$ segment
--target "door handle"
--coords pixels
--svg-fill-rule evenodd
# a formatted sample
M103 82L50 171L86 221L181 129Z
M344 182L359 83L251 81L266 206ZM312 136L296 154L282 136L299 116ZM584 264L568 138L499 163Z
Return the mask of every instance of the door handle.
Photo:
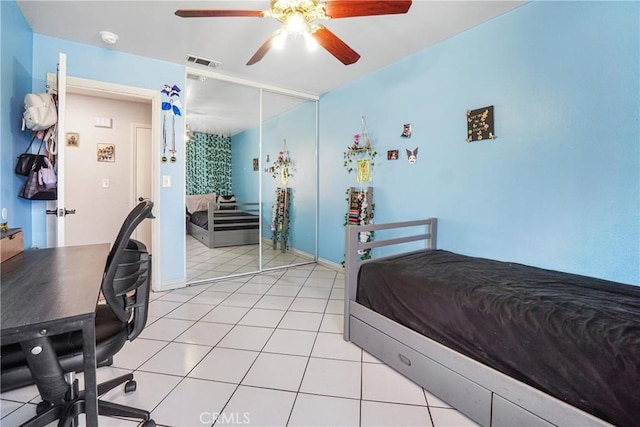
M49 215L55 215L59 217L63 217L70 214L76 214L76 210L74 209L69 210L60 208L61 209L58 209L46 210L46 214Z
M141 202L145 200L143 197L138 197L138 201Z

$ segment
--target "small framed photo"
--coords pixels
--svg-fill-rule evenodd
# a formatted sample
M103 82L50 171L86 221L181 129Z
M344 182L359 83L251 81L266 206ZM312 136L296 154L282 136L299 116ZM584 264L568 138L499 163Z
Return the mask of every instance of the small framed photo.
M115 144L111 143L97 143L97 162L115 162Z
M253 158L253 171L259 171L259 159L257 158Z
M72 132L68 132L65 134L66 144L69 147L79 147L79 133Z
M409 123L407 123L403 125L403 130L401 136L402 137L406 138L410 138L412 134L412 125Z
M388 150L387 153L387 160L398 160L399 152L399 150Z

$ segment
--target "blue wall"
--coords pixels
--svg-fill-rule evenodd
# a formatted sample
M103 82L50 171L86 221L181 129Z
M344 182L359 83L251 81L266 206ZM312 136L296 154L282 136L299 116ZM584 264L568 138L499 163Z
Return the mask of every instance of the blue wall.
M259 202L259 177L260 171L253 171L253 158L259 158L259 128L255 127L244 131L231 137L232 157L232 179L233 193L239 202ZM261 171L265 166L261 163Z
M33 90L44 91L47 72L55 72L59 52L67 53L67 75L101 81L160 91L163 84L178 85L181 89L185 87L185 66L95 47L35 33L33 47ZM168 175L172 176L172 187L161 188L160 201L155 201L154 213L160 223L161 243L160 277L163 282L184 278L184 253L185 249L184 228L184 146L183 133L184 125L182 117L176 117L176 144L178 161L174 163L169 162L161 164L158 173L158 182L162 182L161 176ZM44 208L35 208L33 214L33 243L42 246L46 245L46 229Z
M31 227L31 202L18 198L17 195L27 179L14 174L15 161L17 156L26 149L30 140L30 133L21 131L21 121L24 108L24 95L31 92L31 76L33 52L33 34L29 26L15 2L0 1L0 103L2 110L0 117L0 177L1 183L0 208L6 208L8 213L7 219L11 228L18 227L23 229L25 247L30 247L32 238Z
M340 263L344 252L343 212L347 209L343 191L356 181L342 166L342 153L359 129L360 116L365 115L374 147L383 155L374 172L376 223L432 216L439 217L439 247L466 254L528 264L640 285L639 182L639 2L533 2L325 95L320 100L320 257ZM497 140L466 143L466 110L494 104ZM418 164L408 166L404 152L419 146ZM412 123L414 131L411 139L400 138L403 123ZM400 149L400 161L386 161L386 150Z

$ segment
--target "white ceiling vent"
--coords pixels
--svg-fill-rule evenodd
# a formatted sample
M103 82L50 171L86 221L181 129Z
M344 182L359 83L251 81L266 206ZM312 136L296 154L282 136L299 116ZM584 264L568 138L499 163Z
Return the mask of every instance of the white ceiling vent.
M186 58L186 62L188 63L200 65L208 67L215 68L219 67L221 64L221 62L205 58L200 57L193 55L188 55Z

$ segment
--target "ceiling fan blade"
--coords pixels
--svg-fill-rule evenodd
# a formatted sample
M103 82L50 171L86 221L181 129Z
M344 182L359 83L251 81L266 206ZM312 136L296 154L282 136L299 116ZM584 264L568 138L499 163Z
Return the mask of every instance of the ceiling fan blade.
M264 11L246 10L219 10L197 9L180 9L175 12L175 15L185 18L204 17L264 17Z
M252 65L260 61L270 49L273 43L273 40L280 34L282 30L278 29L269 36L269 37L260 47L249 60L246 65Z
M328 1L324 3L325 12L327 16L334 19L339 18L379 15L400 14L407 13L413 1L397 1L391 0L387 1L377 0L337 0L335 1Z
M352 49L332 32L323 26L318 26L311 34L314 39L325 49L344 64L349 65L359 61L360 55Z

